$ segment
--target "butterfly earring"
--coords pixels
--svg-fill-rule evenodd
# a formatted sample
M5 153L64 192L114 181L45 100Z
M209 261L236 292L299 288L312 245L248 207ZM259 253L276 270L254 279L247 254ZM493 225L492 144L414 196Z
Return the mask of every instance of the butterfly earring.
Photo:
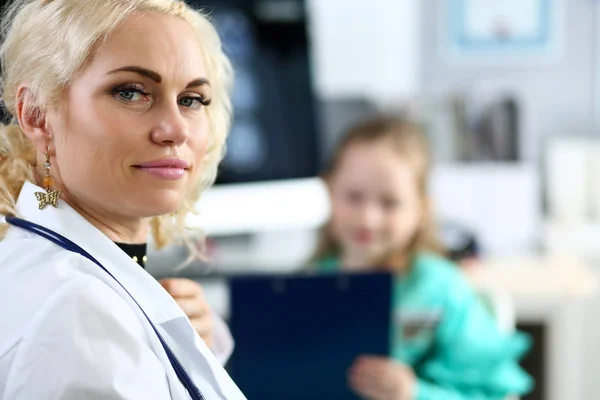
M50 170L51 166L49 153L47 147L46 152L46 160L44 164L46 175L43 180L43 184L46 192L35 192L35 196L39 203L39 210L43 209L45 206L49 204L56 208L58 205L58 200L61 194L60 190L52 190L51 188L53 181L52 177L50 175Z

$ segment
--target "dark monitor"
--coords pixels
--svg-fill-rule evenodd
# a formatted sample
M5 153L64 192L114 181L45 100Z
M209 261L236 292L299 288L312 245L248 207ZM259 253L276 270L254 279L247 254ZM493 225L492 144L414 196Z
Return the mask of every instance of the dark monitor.
M188 2L205 10L213 21L221 37L225 51L231 59L235 72L235 82L232 95L234 111L234 118L227 144L227 153L220 167L217 183L237 183L313 177L318 174L320 165L319 133L315 110L316 108L309 54L305 0L196 0Z

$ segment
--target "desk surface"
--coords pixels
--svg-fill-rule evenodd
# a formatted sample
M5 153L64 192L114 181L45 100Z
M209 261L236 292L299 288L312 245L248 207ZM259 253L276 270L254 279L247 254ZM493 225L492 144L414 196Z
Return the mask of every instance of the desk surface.
M556 297L579 298L586 297L594 293L598 288L598 280L596 275L589 264L572 257L560 256L534 256L528 257L483 260L466 269L467 276L474 286L482 290L498 290L516 297Z

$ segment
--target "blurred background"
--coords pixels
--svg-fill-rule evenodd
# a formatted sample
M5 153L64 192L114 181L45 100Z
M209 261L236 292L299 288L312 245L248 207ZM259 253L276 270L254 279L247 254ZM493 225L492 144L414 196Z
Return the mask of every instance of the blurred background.
M456 257L469 259L468 275L477 288L510 300L504 311L523 330L535 336L535 348L523 363L536 380L538 388L525 399L599 399L600 346L596 345L600 324L600 292L596 290L600 266L600 6L596 0L369 0L190 0L212 14L237 74L233 97L235 117L217 184L205 194L198 207L200 214L190 219L190 225L203 229L208 236L206 251L211 260L176 269L187 258L185 248L173 247L150 255L148 269L157 276L190 276L203 284L213 308L227 319L229 313L227 275L255 271L283 272L303 269L314 248L318 230L328 219L329 209L326 193L318 175L334 143L345 128L374 113L382 111L407 115L424 126L432 144L435 164L430 182L440 238Z

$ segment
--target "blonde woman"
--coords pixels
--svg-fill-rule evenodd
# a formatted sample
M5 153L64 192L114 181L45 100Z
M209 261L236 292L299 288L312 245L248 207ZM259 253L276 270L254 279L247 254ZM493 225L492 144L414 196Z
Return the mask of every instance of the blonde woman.
M204 16L177 0L32 0L13 3L4 19L0 59L2 63L2 98L15 123L0 130L0 212L8 222L0 225L0 348L0 400L87 399L245 399L184 314L185 301L176 302L169 292L147 274L124 249L145 243L150 233L158 247L185 238L184 220L204 189L213 182L229 126L231 69L214 28ZM173 280L164 286L176 293Z

